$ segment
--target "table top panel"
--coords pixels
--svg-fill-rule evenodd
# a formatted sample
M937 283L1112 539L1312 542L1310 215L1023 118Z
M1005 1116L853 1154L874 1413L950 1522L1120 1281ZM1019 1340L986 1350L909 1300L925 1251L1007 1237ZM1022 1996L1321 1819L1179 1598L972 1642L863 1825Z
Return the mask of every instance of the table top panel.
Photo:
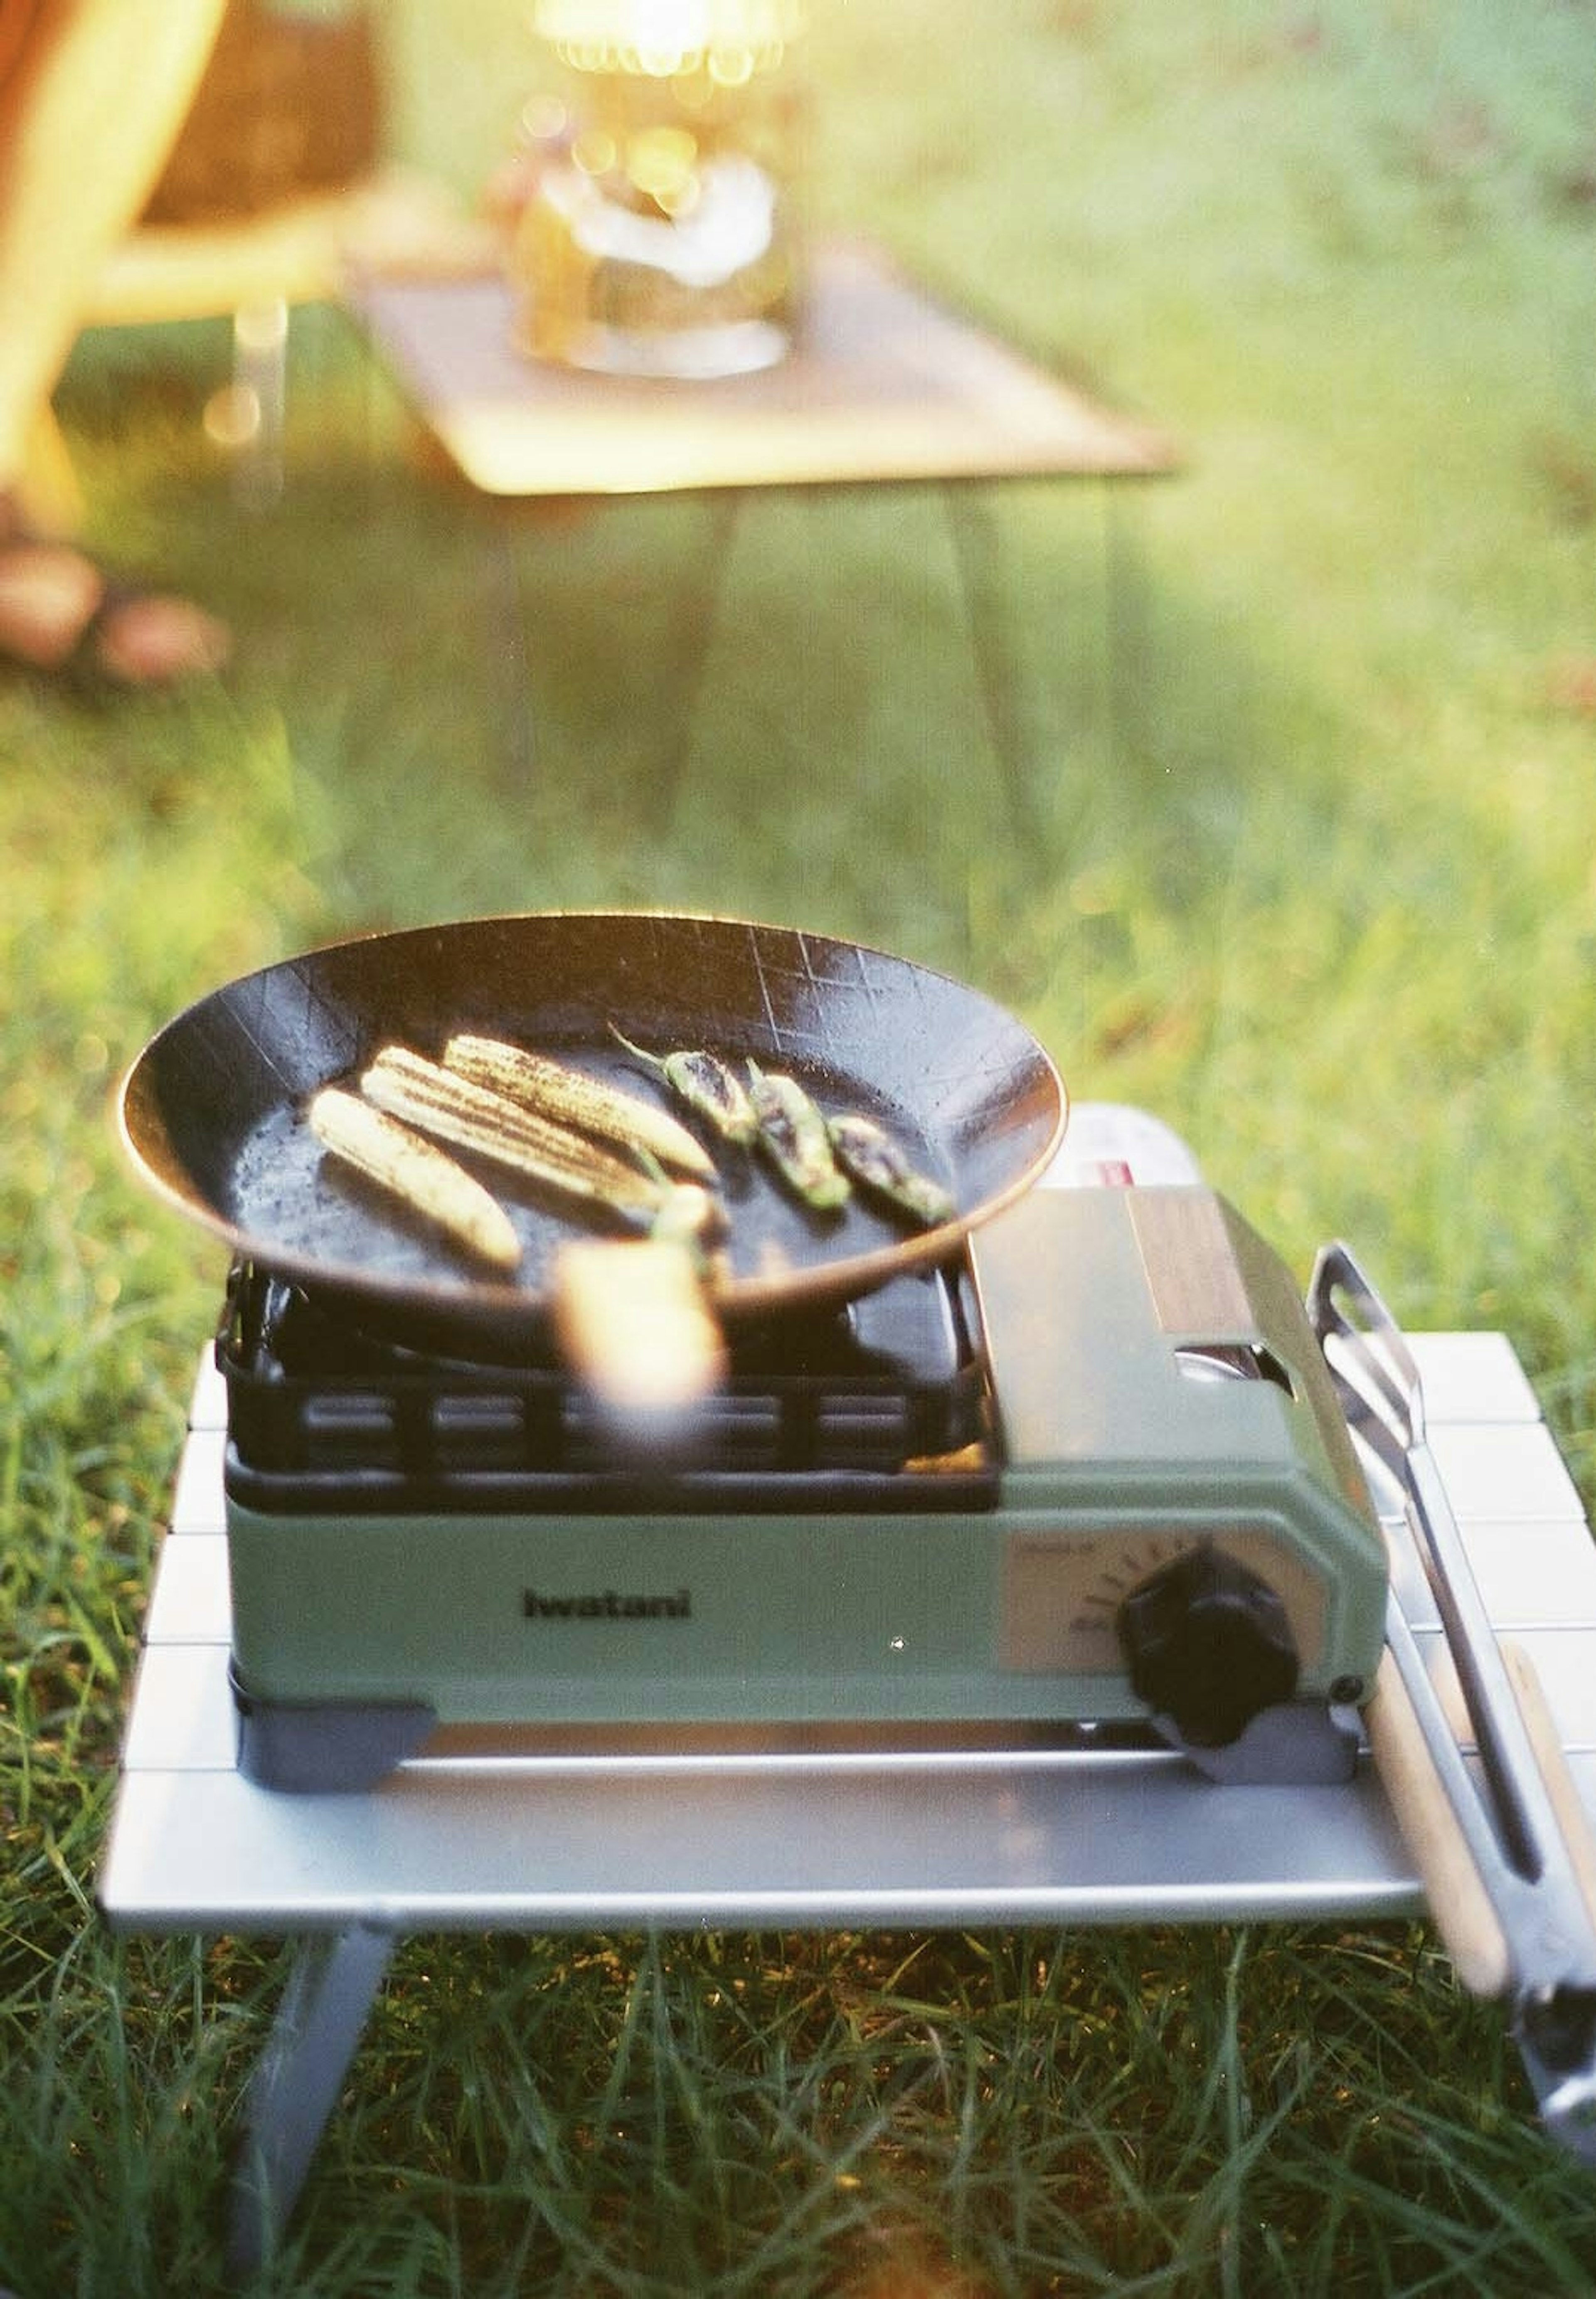
M1035 477L1147 477L1174 468L1172 444L1153 428L1110 411L1007 344L927 296L868 246L845 242L816 250L799 345L786 361L759 373L702 383L586 374L530 359L516 347L513 299L503 277L353 278L345 297L420 414L466 478L485 494L506 497L612 495L688 490Z
M221 1384L207 1363L194 1390L195 1431L153 1590L99 1898L121 1930L288 1931L374 1923L397 1930L720 1925L911 1926L1365 1917L1417 1913L1423 1896L1381 1791L1366 1764L1348 1787L1215 1788L1171 1752L1059 1746L1023 1727L921 1734L752 1735L733 1752L680 1734L631 1732L598 1743L550 1734L411 1763L370 1794L294 1797L241 1779L227 1674L229 1610L220 1502ZM1417 1337L1437 1457L1493 1615L1533 1656L1581 1796L1596 1814L1596 1554L1576 1495L1509 1344L1487 1334ZM1397 1583L1420 1639L1442 1651L1427 1596L1409 1570Z

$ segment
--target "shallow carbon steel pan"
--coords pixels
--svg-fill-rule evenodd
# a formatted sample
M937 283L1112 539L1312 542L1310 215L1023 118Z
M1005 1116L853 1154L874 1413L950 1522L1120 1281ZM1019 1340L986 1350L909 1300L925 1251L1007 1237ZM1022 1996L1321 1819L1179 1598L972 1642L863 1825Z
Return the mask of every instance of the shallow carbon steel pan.
M741 1152L719 1155L731 1223L727 1271L711 1295L722 1320L855 1298L902 1268L943 1259L963 1233L1022 1193L1060 1141L1068 1102L1049 1057L1015 1018L976 990L898 958L817 934L743 921L646 913L548 913L466 921L351 940L275 964L205 996L154 1037L123 1081L121 1130L136 1165L156 1191L248 1260L348 1299L351 1308L428 1328L513 1348L544 1315L551 1261L583 1224L495 1181L523 1241L523 1262L513 1281L486 1280L436 1234L326 1158L304 1123L307 1098L326 1083L350 1078L387 1042L436 1055L453 1031L478 1030L567 1057L646 1096L663 1093L611 1037L611 1024L651 1050L697 1047L796 1074L828 1111L860 1108L891 1125L916 1163L952 1191L957 1217L929 1231L910 1232L857 1198L839 1218L808 1214Z

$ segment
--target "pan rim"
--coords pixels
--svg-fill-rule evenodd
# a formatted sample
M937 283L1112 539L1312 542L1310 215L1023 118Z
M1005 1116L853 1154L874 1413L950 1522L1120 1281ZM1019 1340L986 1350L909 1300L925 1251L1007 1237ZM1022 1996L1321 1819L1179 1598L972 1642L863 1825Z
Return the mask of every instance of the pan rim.
M133 1108L139 1083L158 1062L159 1051L209 1008L293 968L384 944L395 947L441 934L547 925L706 926L757 935L789 936L804 944L852 953L932 981L989 1010L1027 1041L1042 1081L1052 1084L1052 1111L1046 1139L1012 1179L992 1191L972 1212L881 1244L766 1276L752 1272L705 1282L715 1312L733 1318L767 1315L791 1307L861 1296L897 1274L949 1260L968 1235L1025 1195L1057 1154L1068 1127L1070 1100L1063 1073L1032 1030L991 994L944 970L886 949L828 931L708 909L643 905L632 908L587 907L496 911L331 936L251 968L195 996L154 1031L123 1070L116 1089L115 1116L121 1148L145 1187L187 1222L227 1247L234 1257L255 1262L290 1281L367 1300L386 1309L415 1309L446 1319L535 1326L549 1311L549 1288L478 1275L423 1280L263 1241L209 1200L201 1189L184 1190L160 1170L137 1136Z

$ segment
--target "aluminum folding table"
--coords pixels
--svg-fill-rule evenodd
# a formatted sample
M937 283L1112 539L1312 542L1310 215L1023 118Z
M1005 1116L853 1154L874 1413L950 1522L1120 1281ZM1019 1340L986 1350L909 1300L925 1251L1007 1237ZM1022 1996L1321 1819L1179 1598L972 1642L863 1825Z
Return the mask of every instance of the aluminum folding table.
M1171 1752L1096 1747L1081 1733L769 1733L730 1746L662 1730L602 1738L550 1735L415 1760L370 1794L290 1796L258 1788L239 1775L228 1674L229 1606L222 1490L225 1396L208 1360L196 1382L187 1446L148 1614L98 1897L110 1923L124 1932L288 1935L295 1940L287 1987L254 2079L235 2197L234 2264L245 2269L269 2252L295 2200L395 1940L422 1930L1035 1926L1404 1916L1424 1905L1413 1868L1367 1764L1349 1786L1215 1788ZM1486 1332L1418 1337L1433 1448L1492 1617L1533 1658L1585 1807L1596 1816L1596 1556L1576 1491L1509 1341ZM1429 1590L1399 1544L1397 1587L1421 1642L1440 1642Z

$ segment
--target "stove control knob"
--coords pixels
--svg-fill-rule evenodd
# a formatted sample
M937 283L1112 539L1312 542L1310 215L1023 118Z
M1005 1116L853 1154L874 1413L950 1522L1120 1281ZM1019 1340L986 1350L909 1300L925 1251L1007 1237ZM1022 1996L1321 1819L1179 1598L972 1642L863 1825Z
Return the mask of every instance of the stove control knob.
M1155 1713L1169 1716L1186 1742L1194 1747L1222 1747L1234 1740L1259 1711L1293 1696L1298 1678L1298 1657L1284 1609L1276 1593L1251 1570L1209 1545L1185 1552L1152 1573L1120 1603L1117 1624L1133 1688Z

